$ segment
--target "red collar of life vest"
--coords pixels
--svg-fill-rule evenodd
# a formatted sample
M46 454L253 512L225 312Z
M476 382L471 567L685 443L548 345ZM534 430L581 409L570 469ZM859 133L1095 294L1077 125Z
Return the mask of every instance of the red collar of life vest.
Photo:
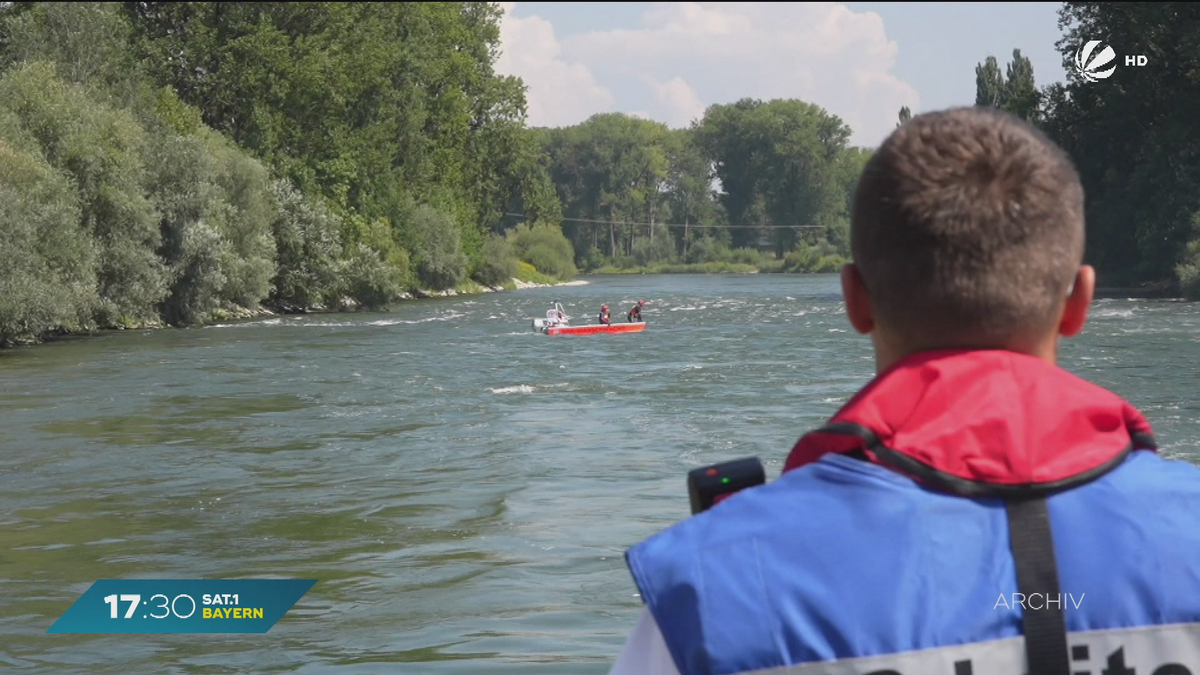
M1001 350L946 350L914 354L881 373L839 410L825 426L801 437L785 462L784 472L812 463L827 454L862 450L870 461L887 465L920 481L963 486L1030 486L1063 484L1088 474L1099 475L1118 464L1133 448L1156 450L1152 429L1142 414L1118 395L1035 357Z

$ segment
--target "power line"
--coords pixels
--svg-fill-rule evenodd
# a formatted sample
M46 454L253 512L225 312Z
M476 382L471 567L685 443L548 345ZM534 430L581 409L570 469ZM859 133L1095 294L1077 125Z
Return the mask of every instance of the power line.
M615 221L575 218L569 218L563 217L561 221L597 224L655 226L655 227L701 229L711 228L767 230L784 229L826 229L826 226L808 225L797 225L793 226L787 225L726 225L691 223L676 223L620 221ZM503 216L526 218L526 214L506 213Z

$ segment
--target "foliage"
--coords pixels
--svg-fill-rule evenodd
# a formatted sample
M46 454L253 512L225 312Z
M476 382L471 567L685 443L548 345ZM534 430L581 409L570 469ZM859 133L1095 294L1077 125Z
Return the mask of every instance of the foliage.
M8 17L0 16L0 34L5 36L0 62L4 66L29 62L55 63L58 67L58 75L67 82L85 87L92 95L105 96L126 91L138 77L137 64L128 45L130 26L109 3L82 3L18 3L24 11L8 13Z
M536 269L560 280L569 280L578 273L574 263L574 248L559 228L548 224L540 223L535 225L522 224L510 231L507 235L513 252L520 260L533 265Z
M543 273L529 263L524 261L517 261L517 270L514 278L522 282L549 285L557 284L559 280Z
M1142 4L1124 3L1069 2L1060 9L1059 23L1065 34L1057 45L1068 73L1068 84L1051 86L1043 92L1042 128L1071 154L1081 175L1087 197L1088 261L1096 266L1101 280L1132 283L1179 279L1190 263L1190 241L1196 241L1200 234L1192 225L1193 215L1200 210L1200 132L1191 113L1200 102L1200 51L1196 39L1200 18L1200 6L1174 2ZM1086 82L1073 72L1073 57L1081 44L1100 35L1122 55L1144 54L1152 67L1137 68L1118 65L1112 76L1100 82Z
M482 250L482 261L476 268L473 278L480 283L492 287L499 287L509 282L516 276L518 261L507 238L494 232L487 239Z
M503 208L514 202L552 218L555 210L547 201L546 178L538 162L536 144L523 125L525 114L524 86L518 79L496 75L491 68L498 52L500 8L493 3L187 3L143 2L123 4L134 26L135 48L157 83L172 86L186 102L199 108L205 122L276 168L305 194L322 196L342 210L358 212L369 219L387 215L397 185L416 202L435 206L461 225L460 241L468 255L478 254L484 232L499 225Z
M98 250L96 319L102 324L128 324L155 318L154 306L166 296L165 269L154 253L161 240L154 208L144 188L146 131L130 113L90 99L82 88L59 79L55 65L38 62L10 67L0 78L0 106L10 111L21 126L35 138L50 165L69 176L77 188L82 226Z
M669 165L668 157L671 132L662 124L618 113L607 113L593 116L582 124L567 128L543 130L542 147L548 157L549 172L566 218L562 229L579 253L584 253L592 249L602 250L607 255L630 254L642 227L618 224L622 222L654 222L662 211Z
M1184 297L1192 301L1200 301L1200 212L1196 212L1192 218L1194 237L1188 244L1181 262L1176 268L1176 272Z
M276 304L296 308L332 306L338 303L341 296L341 280L339 274L340 245L338 241L340 225L336 217L324 205L306 200L302 194L286 181L277 180L272 183L271 189L278 211L272 223L272 234L275 242L277 265L276 276L272 281L273 293Z
M1023 56L1019 49L1014 49L1011 60L1002 74L996 57L988 55L984 63L976 65L976 105L994 107L1011 113L1027 121L1038 123L1040 119L1042 93L1036 86L1032 64L1028 57Z
M411 259L407 250L397 244L394 232L386 219L380 218L369 220L356 213L344 220L342 225L344 258L339 266L350 298L369 309L383 308L401 295L406 287L417 282L411 275Z
M97 300L95 249L82 228L81 210L76 192L67 176L55 170L43 156L35 139L22 129L12 114L0 111L0 239L5 243L0 248L0 342L56 328L76 328L86 325Z
M485 235L504 230L503 214L518 208L556 227L562 214L535 133L525 128L524 84L492 72L499 41L499 7L492 3L122 3L0 3L0 231L6 244L0 256L0 342L36 337L48 331L151 323L194 324L222 315L229 304L253 308L264 302L288 311L317 307L386 306L416 283L449 288L464 280L468 264L484 277L514 270L502 251L505 242Z
M820 244L812 246L803 243L785 257L784 263L780 271L791 272L832 273L838 272L849 261L837 252L836 248L828 242L821 242Z
M716 243L740 249L770 249L779 258L803 242L829 241L849 252L845 234L851 196L862 164L863 151L846 146L851 131L838 118L813 105L797 100L762 101L746 99L733 104L712 106L690 129L671 131L658 123L616 113L596 115L578 126L541 131L549 169L563 207L564 232L574 245L577 266L592 270L634 266L644 268L679 260L686 264L726 262ZM721 191L713 190L714 179L719 180Z
M639 274L744 274L757 273L764 270L760 266L742 263L716 262L707 262L703 263L661 263L652 265L631 267L625 266L607 265L597 269L594 273L598 275Z
M411 217L410 231L413 238L414 256L418 281L425 287L436 290L450 289L457 285L466 277L467 257L461 250L458 225L447 215L423 204L415 210Z

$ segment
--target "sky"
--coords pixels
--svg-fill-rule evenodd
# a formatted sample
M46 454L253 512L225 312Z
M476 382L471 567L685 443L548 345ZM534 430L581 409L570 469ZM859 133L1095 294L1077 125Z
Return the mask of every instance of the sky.
M526 82L530 126L570 126L601 112L624 112L684 128L709 106L744 99L798 98L821 106L850 125L853 145L876 147L896 125L901 105L915 113L974 103L975 66L992 54L1004 68L1016 47L1031 60L1038 85L1064 81L1065 75L1055 43L1062 35L1056 24L1059 3L941 2L760 3L754 2L505 2L497 72L519 76Z

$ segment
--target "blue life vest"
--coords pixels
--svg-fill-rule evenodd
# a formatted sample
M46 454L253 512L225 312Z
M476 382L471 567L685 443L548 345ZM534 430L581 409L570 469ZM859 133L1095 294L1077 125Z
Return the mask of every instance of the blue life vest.
M1033 358L993 352L946 352L908 359L879 377L821 429L800 439L783 475L773 483L744 491L642 543L627 552L628 565L682 675L784 674L965 675L1067 673L1098 675L1200 675L1200 468L1158 457L1145 419L1116 396Z

